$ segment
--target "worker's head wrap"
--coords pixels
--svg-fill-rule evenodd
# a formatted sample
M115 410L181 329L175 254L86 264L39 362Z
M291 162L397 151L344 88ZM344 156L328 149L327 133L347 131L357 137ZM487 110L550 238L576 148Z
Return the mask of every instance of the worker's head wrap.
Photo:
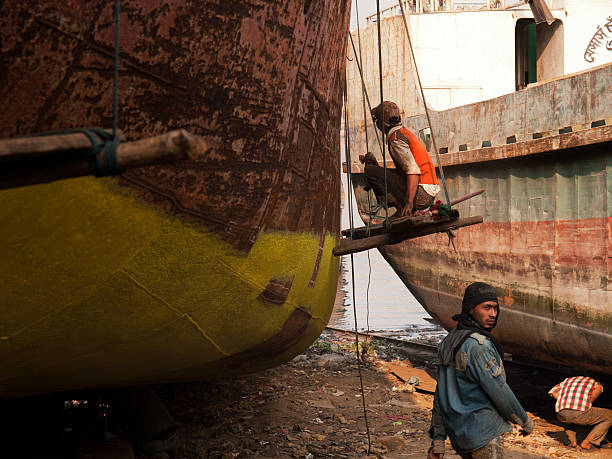
M476 282L469 285L465 290L462 302L462 313L469 313L474 307L483 302L492 301L499 304L497 295L493 287L483 282Z
M382 103L375 107L371 110L371 114L376 125L381 130L383 118L384 118L384 123L385 131L393 127L401 124L401 116L399 108L394 102L390 101L385 101Z
M499 310L493 326L489 328L485 328L476 321L469 312L479 304L489 301L493 301L499 304L497 295L493 287L483 282L476 282L469 285L465 290L462 302L462 312L452 317L452 319L458 322L457 330L465 330L469 332L455 347L453 357L456 352L464 341L473 333L479 333L486 336L492 341L501 357L503 358L503 350L501 346L490 332L496 325L499 318Z

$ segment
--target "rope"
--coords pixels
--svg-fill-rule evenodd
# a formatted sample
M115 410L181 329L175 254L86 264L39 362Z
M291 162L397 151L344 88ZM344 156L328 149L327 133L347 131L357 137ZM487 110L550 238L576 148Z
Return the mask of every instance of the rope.
M372 274L370 255L370 250L368 250L367 253L369 270L368 271L368 282L366 292L366 326L368 334L370 332L369 319L369 292L371 281L371 272Z
M346 169L347 183L348 205L349 213L349 220L351 232L351 239L354 235L354 227L352 203L351 191L352 189L352 182L350 168L351 160L349 136L348 119L348 108L347 99L348 95L347 82L345 77L344 92L344 103L345 111L344 115L345 141L345 162L349 165Z
M114 67L113 98L113 119L112 134L100 128L81 128L69 129L32 134L22 138L64 135L79 133L85 135L91 143L91 147L87 149L85 153L90 158L91 168L94 175L98 177L116 175L121 172L118 166L117 151L120 141L117 129L118 113L118 90L119 68L119 36L120 14L120 0L115 0L115 44ZM103 147L104 151L104 160L102 163L98 154Z
M114 62L114 74L113 97L113 137L118 144L119 140L117 134L118 108L118 92L119 70L119 48L120 26L120 15L121 7L120 0L115 0L115 39Z
M386 154L385 143L384 120L384 107L382 68L382 54L381 37L380 14L380 1L376 0L377 10L377 21L378 43L379 76L379 81L381 105L381 110L382 142L382 151L384 171L385 215L385 223L387 226L389 222L388 213L388 203L387 180Z
M361 81L362 85L362 104L363 112L364 126L366 146L366 152L368 151L369 147L368 130L366 110L366 106L365 99L363 96L363 94L367 94L366 92L365 83L362 77ZM359 1L355 1L356 13L357 29L359 48L359 61L362 61L361 40L360 35L359 16L358 7ZM356 59L358 57L355 55ZM352 36L351 41L352 43ZM353 49L354 51L354 44Z
M367 332L370 333L369 318L370 313L369 306L369 292L371 280L371 269L370 252L368 249L367 253L369 270L368 273L368 282L366 292L366 322ZM369 148L368 129L365 98L363 95L367 94L364 82L362 78L362 103L364 126L366 149L367 152ZM360 32L359 15L358 7L359 1L355 1L358 42L359 46L359 61L363 60L362 56ZM371 217L368 222L368 229L371 219ZM368 201L370 197L370 195L368 191Z
M120 142L118 132L117 134L118 114L118 96L119 74L120 57L119 52L120 26L121 0L115 0L115 39L114 62L113 102L113 117L112 140L105 145L105 165L107 162L114 172L118 174L120 172L117 166L117 149Z
M368 442L368 455L370 454L371 446L371 439L366 407L366 403L361 366L361 361L359 347L359 336L357 326L357 317L355 301L355 288L354 259L353 254L351 254L352 297L354 319L355 337L356 353L362 400L363 410L366 429ZM344 127L345 125L345 152L347 164L350 165L351 162L348 121L348 105L347 101L348 97L347 78L345 73L344 96L345 118ZM347 184L349 200L349 217L351 232L351 239L354 235L354 228L352 208L350 166L347 168Z
M366 88L362 71L359 58L358 59L353 39L351 34L349 32L349 35L355 57L355 60L359 71L362 84L362 90L365 95L368 108L371 112L372 107L369 98L368 93ZM376 135L380 151L382 152L382 147L379 135L376 129L374 131Z
M402 0L398 0L398 1L402 14L403 21L409 45L413 63L423 102L428 123L431 133L433 148L435 152L442 183L446 199L446 203L450 208L451 204L442 165L440 161L439 152L435 140L434 130L431 121L428 107L427 106L421 81L414 53L404 9Z
M32 134L22 138L66 135L80 133L86 136L91 143L91 147L86 150L85 154L90 157L91 166L93 174L98 177L115 175L121 172L118 167L116 151L118 146L114 143L113 134L106 131L100 128L93 127L91 128L81 128L69 129ZM101 148L104 148L104 161L101 163L98 154Z

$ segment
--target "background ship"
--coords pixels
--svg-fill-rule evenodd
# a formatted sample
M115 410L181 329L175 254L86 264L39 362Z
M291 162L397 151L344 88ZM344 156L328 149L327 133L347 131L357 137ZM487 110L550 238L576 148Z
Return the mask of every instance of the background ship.
M339 234L339 130L350 3L345 1L235 2L156 1L127 0L122 2L119 93L119 127L129 141L181 128L203 137L212 148L205 161L146 167L127 172L119 178L83 178L1 191L0 336L0 397L10 397L67 390L189 380L251 371L282 363L309 346L328 322L336 292L338 261L331 253ZM110 127L112 116L114 29L113 2L78 0L70 2L4 2L0 5L1 89L0 137L5 138L79 127Z
M383 255L425 309L448 330L455 325L450 316L458 312L464 288L476 279L495 285L502 302L500 325L495 329L507 352L540 360L612 374L612 283L612 213L611 209L612 123L612 11L601 2L547 2L556 21L536 24L529 6L512 7L499 1L496 9L479 5L477 10L423 8L432 2L407 2L408 22L427 101L432 108L429 128L414 75L400 8L387 9L380 24L382 36L384 100L394 100L403 110L404 125L420 135L435 159L430 140L433 131L452 199L483 187L487 192L457 206L462 215L482 215L485 223L458 230L455 242L458 252L454 252L445 234L425 237L379 248ZM349 64L349 134L352 152L374 151L382 162L372 124L368 119L369 145L365 144L361 80L355 63ZM370 99L378 104L377 31L374 16L360 33L363 71ZM355 194L362 219L368 220L368 198L360 162L350 164ZM394 167L389 157L387 167Z

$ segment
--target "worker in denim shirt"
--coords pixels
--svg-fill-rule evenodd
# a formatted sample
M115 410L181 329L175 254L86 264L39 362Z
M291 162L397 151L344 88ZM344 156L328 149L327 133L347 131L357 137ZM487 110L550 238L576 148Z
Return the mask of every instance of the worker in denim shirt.
M492 459L503 458L503 434L512 431L511 423L521 426L525 435L533 431L534 425L506 382L505 373L501 357L504 353L490 332L495 326L499 317L499 305L495 290L488 284L476 282L466 288L462 304L462 312L452 318L459 323L439 345L439 362L430 433L432 445L428 452L428 459L441 459L444 454L444 442L448 435L454 449L463 459Z

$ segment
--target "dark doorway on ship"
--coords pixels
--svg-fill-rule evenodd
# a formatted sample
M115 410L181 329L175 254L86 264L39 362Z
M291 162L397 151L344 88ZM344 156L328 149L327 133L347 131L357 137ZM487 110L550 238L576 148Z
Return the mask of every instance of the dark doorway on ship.
M561 76L564 74L564 29L562 21L556 20L549 26L545 21L537 25L533 19L520 19L516 22L515 37L515 72L516 90L522 89L533 83Z

